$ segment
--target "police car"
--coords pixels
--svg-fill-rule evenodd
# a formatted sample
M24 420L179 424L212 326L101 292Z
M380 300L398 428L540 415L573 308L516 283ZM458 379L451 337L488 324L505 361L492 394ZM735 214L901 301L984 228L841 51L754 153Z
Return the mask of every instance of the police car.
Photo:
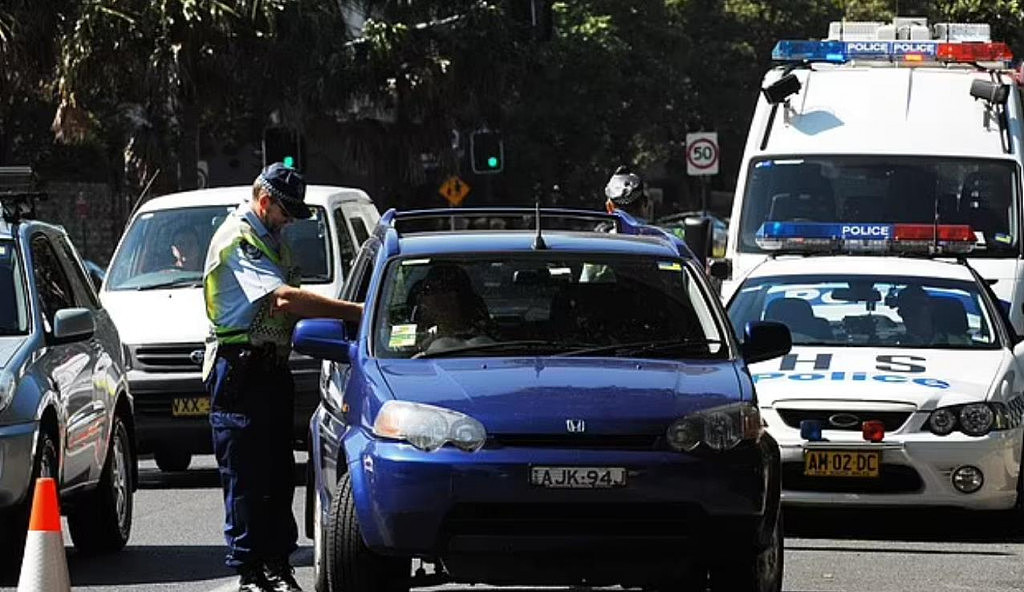
M986 281L963 259L977 240L971 227L956 225L789 223L768 223L757 231L758 246L775 254L747 273L727 308L735 326L766 319L782 322L790 328L794 347L786 357L751 365L763 417L782 450L783 502L806 505L947 506L983 510L1022 509L1021 471L1024 347ZM928 254L954 258L934 260Z
M463 209L385 214L361 252L342 297L366 303L359 326L328 319L301 320L293 336L296 351L333 361L322 381L322 402L312 421L307 533L314 537L314 563L319 589L350 592L396 591L446 581L471 583L647 586L647 590L704 590L778 592L783 576L777 447L763 431L747 363L782 356L789 348L789 333L780 323L751 323L741 350L697 262L668 236L630 225L628 217L592 212ZM408 581L412 557L435 564L436 570ZM593 232L597 221L615 225L615 233Z

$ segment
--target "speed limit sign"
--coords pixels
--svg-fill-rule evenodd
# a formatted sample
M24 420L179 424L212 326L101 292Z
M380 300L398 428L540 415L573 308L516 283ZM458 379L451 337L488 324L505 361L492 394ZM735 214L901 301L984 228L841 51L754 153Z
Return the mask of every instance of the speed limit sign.
M719 173L719 146L716 132L703 132L699 133L689 133L686 137L686 149L687 173L692 176L715 175Z

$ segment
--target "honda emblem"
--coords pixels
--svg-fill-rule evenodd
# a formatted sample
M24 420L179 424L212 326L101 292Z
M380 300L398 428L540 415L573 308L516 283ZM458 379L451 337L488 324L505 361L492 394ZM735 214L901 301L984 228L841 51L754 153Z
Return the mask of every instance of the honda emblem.
M573 433L581 433L585 431L585 421L581 419L566 419L566 428L568 432Z

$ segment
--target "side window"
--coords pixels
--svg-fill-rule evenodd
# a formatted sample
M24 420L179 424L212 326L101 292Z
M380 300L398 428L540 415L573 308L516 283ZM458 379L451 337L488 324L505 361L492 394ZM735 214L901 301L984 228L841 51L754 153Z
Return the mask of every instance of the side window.
M343 277L349 278L352 265L357 253L356 243L354 243L343 213L341 208L334 209L334 217L338 232L341 268L343 273Z
M52 331L54 316L59 309L74 307L74 295L69 281L48 239L43 234L37 234L31 241L33 268L33 278L38 292L46 330Z
M62 237L56 241L59 245L59 257L62 261L72 281L76 305L94 310L101 308L93 286L80 261L67 237Z
M365 242L369 235L366 225L362 218L358 216L354 216L350 219L357 243L361 246Z
M342 298L354 302L363 302L368 288L370 275L369 270L371 259L370 250L361 250L353 266L353 270L351 274L348 278L342 290Z

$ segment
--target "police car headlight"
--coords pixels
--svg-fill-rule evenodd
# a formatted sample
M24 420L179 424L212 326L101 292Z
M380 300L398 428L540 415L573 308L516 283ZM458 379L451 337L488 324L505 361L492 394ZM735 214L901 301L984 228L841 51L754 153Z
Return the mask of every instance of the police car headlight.
M13 399L17 384L13 373L9 370L0 371L0 412L6 409Z
M932 412L928 420L928 426L931 431L937 435L944 436L949 434L956 429L957 421L957 416L955 412L947 408L941 408Z
M666 439L670 447L679 451L692 451L702 442L712 450L721 452L734 448L745 440L757 440L761 436L763 428L758 408L748 403L738 403L705 410L678 420L670 425L666 433Z
M436 450L449 443L463 450L474 452L480 449L486 441L486 431L483 425L475 419L462 413L430 405L401 401L387 401L382 406L374 422L373 433L379 437L408 442L415 447L428 452Z
M986 434L992 429L995 419L995 414L990 406L985 403L975 403L966 405L960 411L959 418L962 431L966 434L972 436L981 436Z

